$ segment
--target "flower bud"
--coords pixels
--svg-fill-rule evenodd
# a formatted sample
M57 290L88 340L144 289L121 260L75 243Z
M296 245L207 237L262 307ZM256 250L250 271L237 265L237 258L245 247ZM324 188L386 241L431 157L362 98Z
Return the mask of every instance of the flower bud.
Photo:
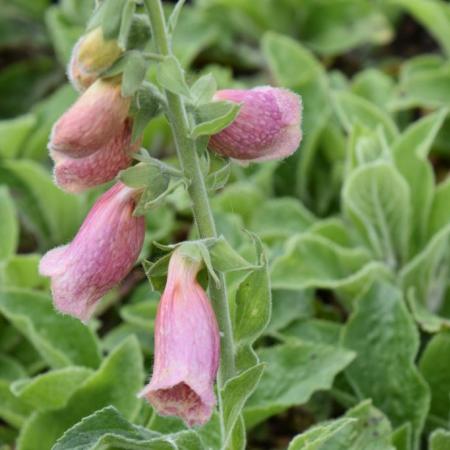
M133 216L136 192L121 183L117 183L99 198L89 213L73 241L68 244L49 251L41 259L39 270L42 275L51 277L52 294L55 306L60 312L74 316L84 321L90 317L97 301L109 290L123 279L131 269L135 263L142 247L145 233L145 222L143 217L137 217Z
M221 155L245 162L258 162L285 158L293 153L298 147L302 138L301 127L301 118L302 104L299 96L285 89L275 88L266 86L247 90L222 90L217 92L214 97L215 100L225 100L242 104L241 108L235 120L225 129L211 137L209 142L208 147Z
M121 97L121 84L115 80L111 81L99 80L86 90L78 99L61 117L53 127L49 144L49 149L74 157L82 157L87 156L95 152L114 136L117 132L117 127L125 122L128 116L130 107L130 98Z
M159 304L155 325L155 357L152 377L149 383L140 394L148 400L159 414L181 417L188 426L205 424L210 418L216 403L213 387L219 363L220 343L219 331L216 319L207 295L195 278L200 268L200 263L183 254L181 246L173 253L169 265L167 283Z
M123 51L119 46L115 39L105 40L103 34L101 27L97 27L80 38L74 47L71 59L68 68L68 76L73 85L77 90L82 91L88 87L98 78L99 74L111 66L119 57Z

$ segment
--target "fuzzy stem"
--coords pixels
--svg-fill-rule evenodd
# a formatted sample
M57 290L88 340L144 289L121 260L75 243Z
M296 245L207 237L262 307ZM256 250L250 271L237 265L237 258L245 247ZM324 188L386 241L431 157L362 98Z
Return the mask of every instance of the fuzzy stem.
M182 97L165 90L167 101L167 114L173 134L180 163L185 177L189 181L188 191L192 205L193 214L200 238L218 237L208 195L196 148L196 142L190 137L188 116ZM231 320L226 290L225 280L223 274L218 274L220 281L220 287L215 286L215 282L210 282L209 289L213 305L221 333L221 352L218 385L220 389L228 379L233 376L235 371L234 348ZM152 29L152 35L158 51L163 56L168 56L172 54L162 5L160 0L143 0L149 16Z

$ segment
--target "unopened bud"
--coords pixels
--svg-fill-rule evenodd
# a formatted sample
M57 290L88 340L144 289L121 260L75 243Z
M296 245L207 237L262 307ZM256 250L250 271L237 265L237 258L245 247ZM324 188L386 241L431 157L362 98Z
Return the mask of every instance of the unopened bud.
M301 98L292 92L285 89L268 87L259 87L249 90L225 90L219 91L214 95L214 100L225 100L242 104L241 108L235 120L226 128L210 138L208 147L220 154L244 162L257 162L287 158L298 148L302 138L301 127L301 119L302 107Z
M116 39L105 40L101 27L97 27L81 37L74 47L68 70L68 76L73 85L77 90L82 91L88 87L98 78L99 74L108 68L119 58L123 51L119 46Z

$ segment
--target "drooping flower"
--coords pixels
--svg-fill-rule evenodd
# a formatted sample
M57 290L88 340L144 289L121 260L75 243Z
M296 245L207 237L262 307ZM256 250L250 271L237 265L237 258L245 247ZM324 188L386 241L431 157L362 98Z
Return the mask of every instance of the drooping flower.
M170 260L167 283L159 304L155 325L155 357L152 377L149 383L140 394L150 402L159 414L181 417L188 426L201 425L209 420L216 402L213 387L219 363L220 341L218 325L208 297L196 278L201 263L183 254L183 248L179 247L173 254Z
M53 127L49 144L51 150L60 152L73 157L85 157L95 152L117 134L117 127L125 122L129 114L130 98L122 97L120 82L116 80L98 80L86 91L78 99L59 119Z
M121 55L123 51L118 44L117 40L113 39L105 40L101 27L97 27L81 37L75 45L72 54L68 67L68 76L75 89L82 91L89 87L98 77L100 73L110 67Z
M71 243L51 250L43 256L40 263L39 270L42 275L51 277L51 283L53 298L55 306L60 312L74 316L84 321L90 317L97 301L107 292L124 278L135 264L141 250L145 233L145 222L143 217L137 217L133 216L137 192L119 182L102 195L97 201L89 213L77 234Z
M244 162L258 162L285 158L295 152L299 145L302 137L301 128L301 119L302 107L301 98L292 92L285 89L266 86L247 90L238 89L222 90L217 92L214 97L215 100L225 100L242 104L241 108L235 120L227 127L210 138L208 147L220 154Z
M112 180L120 170L127 168L132 162L132 153L139 148L139 142L131 144L132 121L129 115L130 99L122 97L118 80L97 80L78 100L54 125L49 144L50 154L56 163L54 171L56 184L66 191L75 193Z

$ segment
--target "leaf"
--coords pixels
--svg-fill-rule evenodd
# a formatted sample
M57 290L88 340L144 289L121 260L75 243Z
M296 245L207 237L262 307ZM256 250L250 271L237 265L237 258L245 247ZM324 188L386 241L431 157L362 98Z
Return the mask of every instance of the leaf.
M27 416L31 413L32 409L29 405L14 397L10 390L10 384L16 379L23 378L27 376L25 369L14 359L6 355L0 354L0 417L7 422L16 427L21 427Z
M35 443L39 442L39 450L50 450L57 439L69 428L85 417L99 409L109 405L113 406L127 418L135 417L140 403L136 396L137 391L141 388L143 381L142 357L137 340L133 337L129 337L118 346L102 363L99 369L86 380L74 393L64 407L59 410L38 412L32 415L22 429L18 441L18 450L35 450Z
M59 409L64 407L71 396L87 378L94 372L90 369L79 367L71 366L66 368L48 372L31 379L24 379L14 382L11 386L11 392L23 402L38 410L42 411Z
M192 85L191 90L191 94L195 105L201 105L210 102L214 95L217 90L217 85L216 81L214 77L210 72L196 80L196 82Z
M367 128L372 129L380 125L382 126L388 142L393 142L398 134L398 130L392 118L384 111L380 109L374 104L362 98L347 92L339 91L334 93L334 103L337 114L345 130L349 133L356 124L361 124Z
M411 423L408 422L394 430L391 436L392 443L397 450L412 450L412 430Z
M215 210L236 214L242 217L244 223L248 223L256 210L258 209L264 198L261 190L249 182L237 182L226 186L224 190L222 191L212 199L212 203Z
M0 120L0 155L4 158L13 158L18 156L22 149L23 144L30 132L36 124L37 120L35 115L31 113L12 119Z
M49 279L44 277L39 274L38 269L39 263L41 256L36 254L19 254L11 257L4 266L3 276L4 275L3 283L5 287L15 287L35 289L42 288L47 288L49 284Z
M227 101L213 101L213 102L201 104L195 111L197 119L196 124L191 132L191 136L195 139L201 136L209 136L218 133L232 123L239 114L240 105L236 103Z
M215 240L210 244L208 244L208 250L211 258L211 262L214 269L225 273L235 271L255 269L255 265L251 264L238 253L227 241L224 236L221 236Z
M447 225L450 224L450 210L448 207L450 200L450 177L436 187L429 214L428 231L428 237L430 238Z
M350 410L341 418L324 425L319 425L296 437L290 444L288 450L359 450L364 448L364 450L395 450L390 441L391 428L389 422L386 418L380 411L373 407L370 400L366 400Z
M7 188L0 186L0 218L1 216L0 225L0 262L5 261L15 254L18 243L19 233L19 228L16 217L16 210L12 199Z
M174 31L175 31L181 11L184 5L185 1L186 0L178 0L169 17L168 22L168 30L171 35Z
M410 69L406 64L401 73L400 81L397 98L394 97L389 106L391 110L398 110L419 107L435 108L444 106L447 107L450 105L450 92L448 88L450 77L449 67L443 60L439 60L437 65L435 59L432 64L417 64L419 68ZM409 65L412 66L415 62L414 58Z
M447 450L450 445L450 431L442 429L437 429L430 435L429 442L429 450Z
M407 298L415 307L412 311L420 313L420 308L434 313L438 312L442 305L447 285L447 280L450 262L448 252L449 247L450 225L443 229L432 238L424 249L401 270L400 277L401 284ZM425 321L425 327L429 321L429 319ZM430 323L427 330L432 331L429 327Z
M426 158L448 112L446 109L431 114L418 121L413 123L399 138L395 143L392 149L396 166L407 182L410 190L410 197L415 200L412 203L412 214L413 232L411 236L411 244L417 248L423 243L426 235L429 215L432 204L434 191L434 175L432 166Z
M26 377L27 375L26 371L18 361L11 357L0 353L0 379L4 380L13 381L17 379Z
M177 59L173 56L168 56L159 64L157 74L157 80L163 88L175 94L184 96L188 98L190 97L190 90L186 83L185 78L184 71Z
M154 291L151 300L146 300L133 304L129 304L121 308L120 313L121 316L124 321L132 325L137 326L145 330L153 331L153 323L156 315L157 307L160 296L161 295Z
M302 41L306 41L307 45L315 51L325 55L336 55L344 53L353 48L366 44L380 45L389 42L393 34L388 21L375 5L365 2L350 0L341 0L337 2L333 1L313 2L307 5L307 18L303 23L301 35Z
M317 319L297 319L291 323L288 327L280 331L278 334L288 342L292 339L326 345L333 345L339 341L339 337L342 330L342 325L329 320Z
M131 112L133 119L132 142L136 142L142 135L150 120L158 115L160 108L160 103L153 89L144 83L137 91L134 96L131 108Z
M387 270L378 263L371 261L367 252L360 248L349 249L335 244L327 239L308 233L291 238L286 244L284 251L272 262L271 273L272 288L299 290L309 288L341 289L347 292L356 293L371 279L376 275L387 276Z
M322 450L323 446L333 441L336 437L340 437L341 434L347 433L348 430L353 430L353 426L354 420L343 418L325 424L316 426L297 436L290 442L288 450Z
M88 31L99 25L101 25L105 39L118 39L121 27L122 15L125 7L128 2L127 0L107 0L109 1L102 2L99 7L95 10L94 14L88 24Z
M240 284L236 294L235 302L236 306L234 324L234 334L236 342L241 345L251 345L262 333L266 327L270 319L271 311L271 299L270 282L267 265L266 256L263 251L261 243L257 242L258 259L261 267L250 272L243 280Z
M123 49L127 48L127 45L133 21L134 14L136 10L136 3L128 1L125 4L123 8L118 39L117 39L119 47Z
M128 53L128 58L123 71L121 90L123 96L128 97L133 96L140 88L146 76L147 71L148 67L148 62L144 58L140 52L133 51Z
M80 223L82 210L80 199L62 191L55 186L50 175L40 165L28 160L11 160L0 163L0 182L6 183L13 192L17 191L21 194L18 203L19 208L27 217L33 227L38 229L43 236L49 240L48 244L58 244L71 238Z
M65 66L69 62L73 47L81 34L84 32L83 27L77 24L69 23L62 10L55 5L47 9L45 15L45 24L50 36L51 42L60 63Z
M394 94L395 84L392 78L383 71L374 68L370 68L361 71L356 74L352 80L351 91L355 94L375 104L380 108L386 109L388 104Z
M344 209L366 243L371 248L378 259L383 260L391 268L397 268L406 257L410 227L410 196L408 186L398 171L388 163L380 162L359 167L348 177L344 186L342 196Z
M329 389L333 382L334 377L348 365L355 356L353 352L341 348L307 343L291 343L262 349L257 353L263 363L267 364L260 383L248 402L244 414L247 425L251 426L271 416L292 406L305 404L315 391Z
M448 415L450 408L450 369L446 363L448 355L450 351L450 332L441 332L432 337L428 343L420 359L419 366L420 371L430 388L431 394L430 417L436 417L441 419L446 423L448 420Z
M290 88L297 87L312 79L324 75L324 70L320 63L308 49L304 47L297 41L285 36L271 32L269 32L264 35L262 42L264 54L268 60L271 69L273 70L275 77L280 85ZM298 67L302 67L302 71L298 71Z
M139 441L147 441L154 438L160 434L131 424L113 406L108 406L88 416L68 430L63 435L52 448L52 450L82 450L106 448L107 441L113 439L131 446L127 448L136 448L133 444L139 444Z
M122 182L128 186L136 189L147 188L153 191L155 197L156 197L166 190L169 182L168 175L164 172L160 166L150 163L139 163L124 170L119 173L119 177Z
M307 130L302 143L303 150L309 139L308 135L316 128L318 123L326 118L330 110L330 103L328 93L328 80L322 65L306 47L302 46L300 42L286 36L269 31L262 37L262 50L274 79L277 85L292 89L301 95L304 110L309 112L304 117L303 129ZM298 70L299 66L303 70Z
M264 364L259 364L242 372L238 375L228 380L222 390L221 394L223 406L223 418L224 428L223 447L226 448L231 436L236 423L239 419L242 409L250 396L254 391L260 380L264 368Z
M88 367L98 367L100 358L97 340L92 331L77 320L68 316L59 315L54 310L50 299L47 295L29 290L21 289L2 289L0 293L0 311L30 342L49 365L55 368L65 367L73 364Z
M429 389L414 364L419 344L418 332L406 308L400 291L388 284L374 283L367 293L357 301L356 308L345 327L342 336L342 344L347 348L356 352L358 356L346 370L345 374L360 399L371 398L375 406L385 412L395 428L406 422L412 422L414 433L414 441L417 442L427 414L429 402Z
M270 334L283 329L295 320L301 320L314 316L313 289L307 289L298 291L288 290L272 289L272 312L270 321L265 331L265 332Z
M126 420L115 407L108 406L85 418L67 431L57 442L51 450L78 450L123 449L136 450L140 449L169 450L202 450L203 446L195 431L186 431L165 435L151 431L143 427L134 425Z
M263 239L286 238L306 230L317 220L313 214L296 199L287 197L279 198L271 199L264 203L256 210L251 222L251 229L257 233Z
M27 417L31 414L32 408L28 405L15 397L10 390L10 385L11 381L1 380L0 378L0 416L2 419L16 428L22 427Z
M53 125L58 119L76 100L77 94L70 84L67 83L61 87L34 106L32 110L36 117L36 125L31 132L23 144L21 155L28 158L38 160L46 159L48 154L47 145L48 139ZM77 37L81 31L79 29Z

